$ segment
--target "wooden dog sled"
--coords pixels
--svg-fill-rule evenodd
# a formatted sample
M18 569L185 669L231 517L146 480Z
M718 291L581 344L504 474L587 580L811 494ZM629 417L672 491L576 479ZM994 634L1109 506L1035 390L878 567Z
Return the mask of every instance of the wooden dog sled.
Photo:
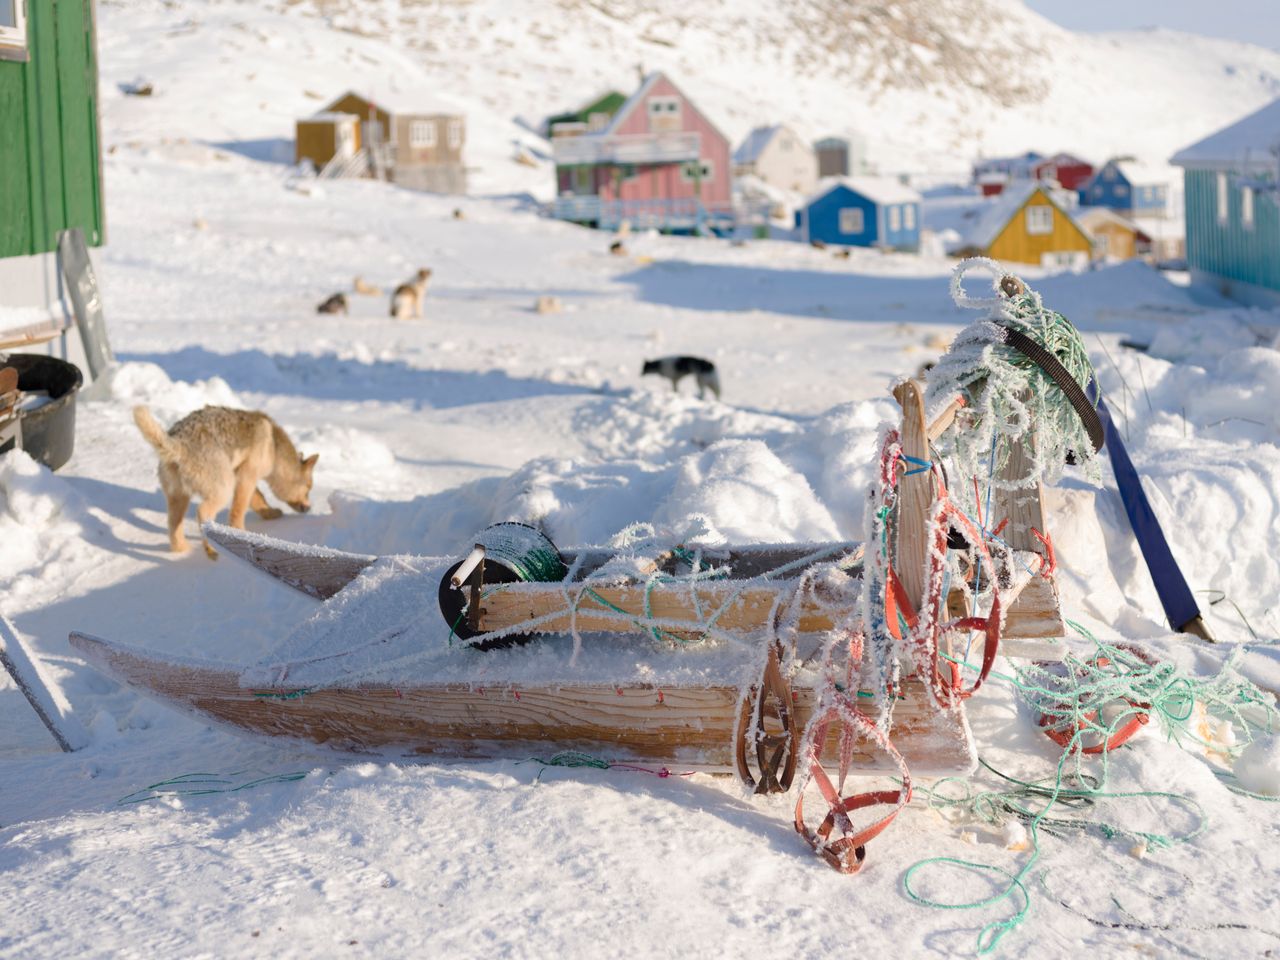
M294 544L210 524L208 538L272 577L321 601L319 610L265 663L247 667L166 658L78 633L71 644L105 671L164 702L249 733L294 738L346 750L470 758L527 757L574 749L607 761L736 773L759 792L788 790L797 777L796 829L833 867L851 873L862 864L866 842L884 829L911 796L911 775L967 775L977 763L963 704L984 682L997 655L1055 659L1064 632L1038 478L1046 463L1087 455L1081 433L1059 426L1041 439L1024 403L1035 383L985 345L1028 340L1019 351L1060 386L1070 380L1055 358L1017 329L1048 318L1071 337L1068 323L1006 277L993 324L975 325L962 351L948 354L953 368L978 358L978 373L927 422L921 391L912 380L897 384L902 424L882 436L877 483L869 503L866 544L750 545L719 549L674 545L650 555L615 556L612 550L558 551L541 532L518 523L491 526L464 558L374 557ZM954 502L933 444L945 431L968 431L991 451L985 512L974 475L974 517ZM896 788L845 796L844 780L851 771L895 774ZM816 829L803 819L805 786L813 783L828 809ZM851 813L880 805L893 808L870 826L855 827ZM1019 416L995 421L994 397ZM1078 397L1071 402L1083 423L1089 412ZM1040 393L1038 410L1058 424ZM1085 357L1076 336L1070 356ZM1001 435L1007 455L995 457ZM1010 339L991 341L993 328Z
M638 761L704 771L739 771L749 685L730 670L720 682L670 680L602 682L495 680L493 669L471 679L434 682L420 679L313 689L284 682L257 689L241 685L242 666L165 658L142 650L75 632L70 643L103 670L161 701L250 733L289 737L358 752L380 751L475 758L546 753L548 743L619 761ZM588 602L575 592L575 584L532 582L486 583L483 599L471 609L470 634L484 635L522 626L535 633L638 634L638 623L659 624L664 633L694 635L709 611L723 609L715 623L721 632L758 639L762 663L770 625L785 600L794 600L793 626L807 657L850 611L825 607L818 596L796 596L797 578L816 562L839 563L856 578L863 560L859 543L810 545L757 545L704 551L701 561L707 569L726 568L730 577L671 582L648 590L639 582L590 586ZM212 524L207 531L211 541L287 585L327 604L358 584L363 574L387 562L376 557L296 544ZM976 759L961 704L940 711L918 677L907 677L895 692L893 742L916 773L941 775L968 772ZM1053 580L1039 575L1044 558L1034 550L1013 550L1008 559L1004 651L1043 658L1055 655L1048 639L1063 634ZM822 678L813 670L791 682L785 724L802 730L814 714ZM927 441L919 390L905 383L899 391L906 408L906 436L927 457ZM904 506L900 537L903 550L915 549L922 570L927 498L921 496L910 523ZM611 557L610 550L564 552L577 584L589 584L592 573ZM855 748L851 766L860 770L894 770L880 753L863 743ZM402 557L399 562L423 571L440 568L445 561ZM872 713L884 705L873 691L860 691L859 706ZM956 409L947 408L929 433L948 427ZM760 575L780 568L791 575L765 580ZM441 617L436 629L442 640L450 625ZM459 595L481 583L474 575ZM497 649L472 660L504 656ZM826 752L835 756L835 731ZM658 565L677 563L669 554Z

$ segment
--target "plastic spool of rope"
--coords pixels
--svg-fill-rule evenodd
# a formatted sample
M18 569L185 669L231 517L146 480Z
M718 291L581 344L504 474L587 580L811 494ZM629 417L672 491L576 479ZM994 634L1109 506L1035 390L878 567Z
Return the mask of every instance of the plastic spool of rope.
M559 551L551 540L537 528L523 523L511 521L491 525L477 535L474 547L467 556L446 570L439 584L439 603L442 614L456 636L468 641L484 635L479 623L481 592L485 585L521 582L555 582L565 579L567 569ZM480 649L498 648L526 642L528 635L502 637L491 642L480 640L472 645Z

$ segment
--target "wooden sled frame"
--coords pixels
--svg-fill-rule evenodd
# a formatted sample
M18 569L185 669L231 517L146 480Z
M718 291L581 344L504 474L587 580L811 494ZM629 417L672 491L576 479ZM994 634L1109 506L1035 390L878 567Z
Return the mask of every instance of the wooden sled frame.
M611 761L628 761L715 772L742 770L738 755L750 698L739 684L689 686L636 683L624 684L418 683L309 690L297 687L246 689L240 686L240 667L203 662L176 662L78 633L71 636L72 645L108 673L172 705L250 733L290 737L352 751L481 758L544 755L552 744L556 750L578 749ZM916 775L964 774L972 770L977 758L961 705L939 711L918 679L907 677L896 691L893 741ZM208 539L286 584L321 600L334 596L379 558L295 544L210 524ZM730 580L699 582L695 601L688 583L646 592L633 583L595 588L608 602L639 617L644 611L696 631L696 614L741 585ZM563 631L570 615L562 583L517 583L490 590L483 598L482 625L491 629L561 609L565 618L545 620L540 630ZM1063 634L1053 581L1036 575L1025 577L1006 619L1006 636L1051 637ZM857 544L832 544L816 549L757 545L706 553L706 560L728 562L739 576L770 569L815 551L826 557L852 556ZM780 593L794 588L794 581L758 582L734 598L719 625L763 636ZM905 383L898 392L904 407L904 448L928 456L928 441L952 421L959 404L950 405L926 432L918 387ZM820 690L798 684L790 692L792 729L804 729L819 706ZM635 622L619 616L595 616L580 606L576 622L579 631L638 631ZM1012 514L1022 510L1022 526L1044 530L1038 494L1008 508L1010 544L1022 532ZM854 770L896 773L897 767L869 744L855 744L850 761ZM914 481L931 479L924 473L901 478L904 515L918 510L918 527L926 521ZM829 610L802 609L799 630L820 633L833 627ZM565 552L565 560L587 573L609 559L608 551ZM923 531L903 520L899 551L916 549L911 537L924 544ZM838 755L837 731L831 730L820 753L824 761ZM874 694L864 690L857 705L871 714L880 706ZM1022 560L1034 572L1041 566L1038 550L1024 550ZM1044 643L1036 643L1027 655L1053 655Z

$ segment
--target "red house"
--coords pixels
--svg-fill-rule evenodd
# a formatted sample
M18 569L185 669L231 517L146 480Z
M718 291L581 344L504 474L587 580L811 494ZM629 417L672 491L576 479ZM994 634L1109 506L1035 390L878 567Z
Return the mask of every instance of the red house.
M1033 168L1033 179L1044 181L1055 180L1065 189L1074 191L1079 189L1083 183L1092 177L1095 171L1094 167L1082 159L1066 153L1059 153L1054 156L1042 159Z
M557 181L557 197L554 212L558 218L614 230L625 220L634 227L683 232L732 225L730 142L674 83L661 72L649 75L602 130L585 132L572 127L552 139Z

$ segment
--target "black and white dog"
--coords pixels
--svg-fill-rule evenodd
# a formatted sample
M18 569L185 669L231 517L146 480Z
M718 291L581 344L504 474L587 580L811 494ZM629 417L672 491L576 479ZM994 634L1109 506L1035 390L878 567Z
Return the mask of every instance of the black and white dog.
M719 401L721 393L720 384L715 364L702 358L690 356L670 356L652 360L645 360L641 375L657 374L667 378L671 381L674 390L678 391L680 379L693 374L697 385L699 399L704 398L706 390L710 390Z

